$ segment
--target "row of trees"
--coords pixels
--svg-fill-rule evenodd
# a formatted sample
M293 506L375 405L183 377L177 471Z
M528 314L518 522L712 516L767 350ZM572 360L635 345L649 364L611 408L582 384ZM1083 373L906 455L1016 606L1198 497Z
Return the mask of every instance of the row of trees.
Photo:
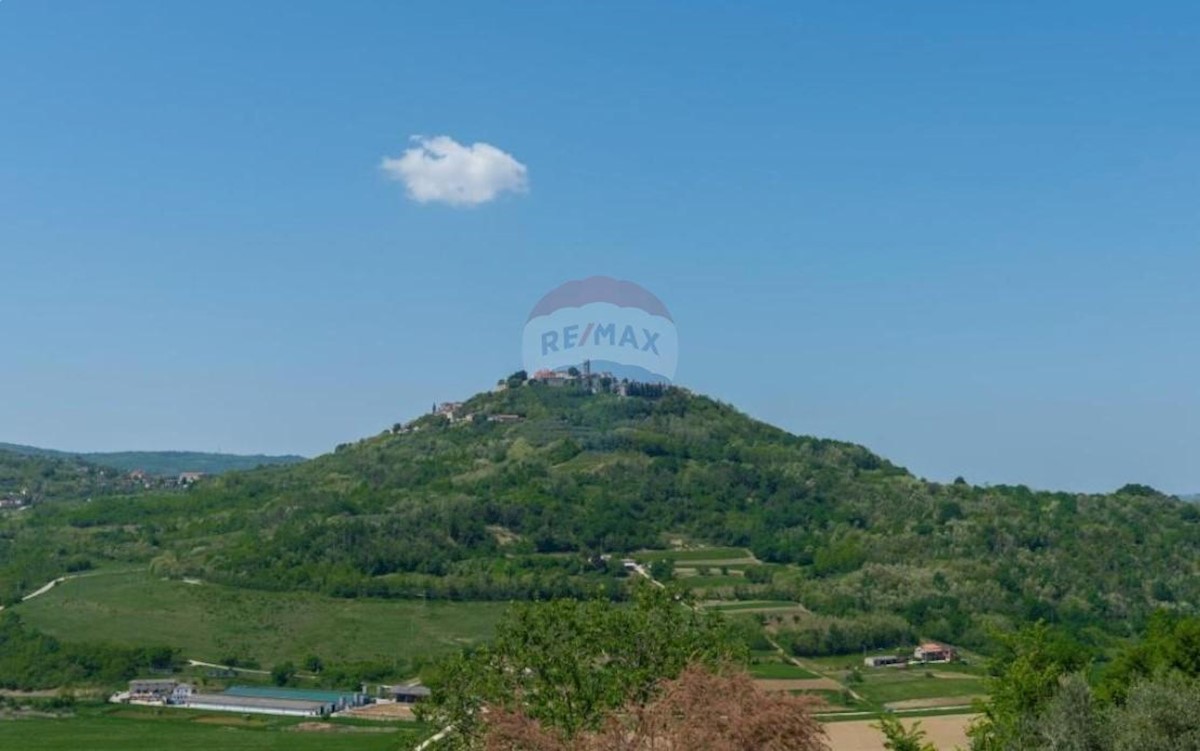
M880 614L872 614L850 618L814 616L797 619L792 625L777 632L777 640L796 656L809 657L849 654L913 643L918 635L906 620L896 615Z
M145 671L171 671L179 666L181 658L177 650L167 647L144 647L132 648L85 641L64 642L27 627L15 612L0 613L0 688L16 690L30 690L54 688L76 684L116 684L133 678Z

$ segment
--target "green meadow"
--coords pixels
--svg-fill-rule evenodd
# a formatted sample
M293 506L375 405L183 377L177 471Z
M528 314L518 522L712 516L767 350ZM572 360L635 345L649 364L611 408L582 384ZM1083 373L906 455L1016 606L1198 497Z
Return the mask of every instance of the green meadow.
M47 593L14 608L30 625L64 640L83 639L135 646L158 644L181 648L185 658L220 663L233 656L242 662L254 661L265 667L289 660L297 663L314 654L329 662L423 660L487 640L507 604L490 602L438 602L389 600L341 599L301 592L277 593L160 579L142 570L85 577L67 581Z
M192 712L185 710L152 710L118 707L86 707L69 717L0 717L0 748L27 751L156 751L167 749L175 751L379 751L411 748L428 734L428 729L415 723L352 723L334 720L315 730L302 729L303 720Z
M854 690L866 699L879 704L907 700L961 697L966 704L969 697L986 695L987 691L983 681L977 677L944 673L939 677L921 670L876 669L871 671L864 671L864 681L854 686Z
M750 665L749 672L753 677L763 679L781 679L785 680L806 679L812 679L820 677L815 673L787 662L778 661L770 661L754 662Z
M743 548L721 547L686 549L676 550L644 550L636 553L632 556L640 562L644 563L657 560L671 560L678 564L701 562L714 563L725 561L754 562L754 555L748 550Z

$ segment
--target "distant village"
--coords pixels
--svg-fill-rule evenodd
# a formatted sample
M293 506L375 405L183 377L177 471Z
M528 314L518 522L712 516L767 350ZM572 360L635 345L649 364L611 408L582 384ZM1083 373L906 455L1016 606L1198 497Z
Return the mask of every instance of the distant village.
M126 491L138 489L144 490L157 489L187 488L203 479L207 475L202 472L184 472L174 476L164 476L152 475L140 469L131 471L122 477L118 476L119 489ZM11 491L0 493L0 511L20 511L30 508L43 500L39 495L27 488L23 488L18 491Z
M647 383L619 378L610 372L592 372L590 361L584 361L580 368L572 367L562 370L542 369L529 376L526 371L519 371L508 377L499 380L493 389L494 393L529 385L551 387L570 387L587 390L594 394L607 393L622 396L661 396L667 386L657 383ZM436 417L444 418L449 424L458 425L480 422L503 423L514 423L524 419L522 415L507 413L478 414L467 410L465 402L451 401L433 404L429 414ZM421 417L405 423L398 423L389 431L394 434L404 434L419 431L421 427Z

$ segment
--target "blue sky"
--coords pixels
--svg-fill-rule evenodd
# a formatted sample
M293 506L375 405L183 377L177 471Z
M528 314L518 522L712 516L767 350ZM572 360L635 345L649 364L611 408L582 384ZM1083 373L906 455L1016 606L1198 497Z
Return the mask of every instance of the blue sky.
M1200 491L1200 355L1195 344L1200 298L1200 5L1193 3L761 3L573 3L57 2L3 0L0 24L0 439L77 450L163 448L315 454L491 384L520 364L520 326L541 294L567 280L601 273L642 283L671 307L681 335L678 381L794 431L862 442L922 476L1094 491L1140 480L1173 492ZM411 148L414 133L491 144L527 167L527 188L469 207L415 201L379 165Z

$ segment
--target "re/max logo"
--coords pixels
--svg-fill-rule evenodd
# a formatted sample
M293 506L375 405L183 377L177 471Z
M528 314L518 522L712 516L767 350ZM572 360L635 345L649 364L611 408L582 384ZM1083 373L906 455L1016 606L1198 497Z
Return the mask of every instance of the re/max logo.
M631 348L660 355L657 345L661 332L652 332L645 328L641 328L641 339L632 325L625 325L618 336L617 324L606 324L588 323L580 334L580 326L575 324L565 326L560 330L554 329L541 333L541 352L543 356L561 349L566 350L592 345L599 346L604 345Z

